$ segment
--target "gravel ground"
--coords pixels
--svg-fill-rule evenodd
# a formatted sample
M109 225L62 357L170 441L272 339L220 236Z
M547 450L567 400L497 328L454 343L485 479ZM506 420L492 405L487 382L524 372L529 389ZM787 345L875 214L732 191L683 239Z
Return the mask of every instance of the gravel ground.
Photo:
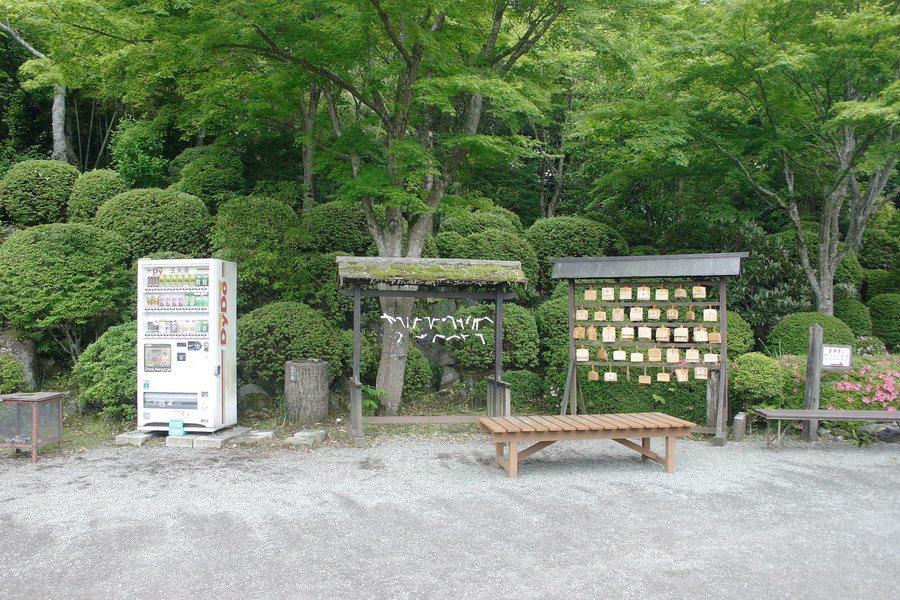
M861 448L837 444L789 445L773 452L756 440L714 449L707 441L679 441L675 475L666 475L656 463L641 463L637 454L608 441L557 443L520 464L520 478L511 481L491 465L493 449L485 436L460 436L437 439L388 437L365 449L331 448L310 451L233 448L219 452L161 448L105 447L37 463L0 456L0 597L5 598L428 598L833 598L895 599L898 587L898 489L900 449L884 445Z

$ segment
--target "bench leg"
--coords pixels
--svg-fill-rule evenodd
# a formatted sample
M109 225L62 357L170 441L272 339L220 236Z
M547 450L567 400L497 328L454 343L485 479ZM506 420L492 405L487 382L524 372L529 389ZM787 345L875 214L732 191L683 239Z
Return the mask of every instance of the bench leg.
M666 444L665 467L667 473L674 473L675 467L675 444L676 438L673 436L667 436L665 446Z
M517 477L517 469L518 455L517 442L512 441L509 442L508 463L507 471L510 478L514 478Z
M500 460L504 457L504 443L495 442L495 453L498 464Z
M649 437L646 437L642 438L642 447L647 450L651 449L650 448L650 439ZM643 455L641 457L642 462L645 462L649 460L649 456Z

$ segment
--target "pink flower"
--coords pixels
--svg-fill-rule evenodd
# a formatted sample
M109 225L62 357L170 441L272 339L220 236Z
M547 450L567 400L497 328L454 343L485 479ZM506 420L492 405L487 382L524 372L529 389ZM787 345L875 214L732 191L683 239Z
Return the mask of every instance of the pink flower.
M896 408L892 406L888 406L890 407L887 407L887 411L890 412L895 412L896 410Z

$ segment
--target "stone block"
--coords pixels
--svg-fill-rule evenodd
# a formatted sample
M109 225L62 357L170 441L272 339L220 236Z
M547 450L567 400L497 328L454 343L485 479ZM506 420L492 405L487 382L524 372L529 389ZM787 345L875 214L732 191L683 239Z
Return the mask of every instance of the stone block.
M739 412L733 417L732 432L732 439L736 442L742 441L746 434L747 422L746 414L743 412Z
M164 444L168 447L189 448L194 447L195 435L187 435L183 436L167 436Z
M141 446L148 441L163 434L160 432L144 432L136 430L133 431L122 433L115 436L115 445L126 445Z
M303 430L299 431L292 436L284 441L284 445L308 447L312 447L320 444L324 442L326 435L325 429L312 429L310 430Z
M236 440L238 444L245 445L250 445L262 443L271 443L275 438L275 430L252 430L247 433Z
M233 427L228 429L223 430L210 434L200 434L185 436L194 438L193 447L203 449L220 449L228 443L232 443L249 431L249 427Z

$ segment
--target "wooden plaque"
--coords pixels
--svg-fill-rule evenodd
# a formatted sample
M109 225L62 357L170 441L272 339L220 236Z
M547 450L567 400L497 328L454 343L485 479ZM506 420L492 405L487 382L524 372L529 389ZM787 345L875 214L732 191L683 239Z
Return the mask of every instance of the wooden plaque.
M636 322L643 321L643 307L631 307L629 317L631 321Z
M637 300L651 300L651 289L647 286L638 286L636 296Z
M597 291L591 288L584 291L584 299L587 301L597 301Z
M669 290L666 288L658 288L655 293L655 299L661 301L669 301Z
M680 362L680 353L679 349L675 348L666 348L666 362L671 363L676 363Z
M619 291L619 296L620 300L632 300L632 288L628 286L622 286Z
M615 289L611 287L604 287L601 291L601 296L602 300L609 301L615 300Z

